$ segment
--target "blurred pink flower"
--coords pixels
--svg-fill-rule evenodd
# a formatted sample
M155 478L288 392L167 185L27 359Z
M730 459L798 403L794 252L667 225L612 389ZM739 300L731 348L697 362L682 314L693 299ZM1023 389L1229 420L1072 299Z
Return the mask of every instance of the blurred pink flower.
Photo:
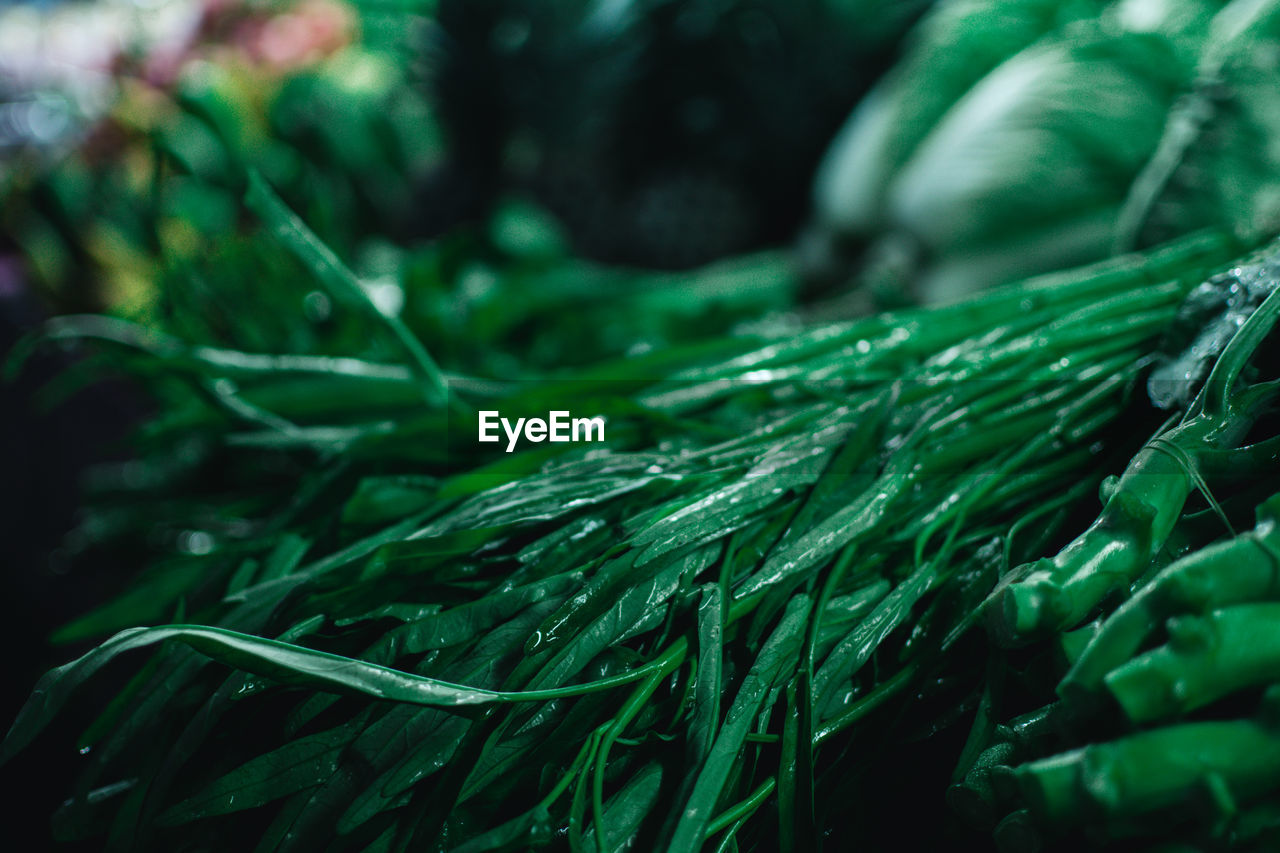
M265 18L251 19L242 23L233 42L243 50L251 60L265 65L276 71L287 71L310 65L339 50L351 42L355 28L355 19L348 7L333 0L303 0L285 12Z

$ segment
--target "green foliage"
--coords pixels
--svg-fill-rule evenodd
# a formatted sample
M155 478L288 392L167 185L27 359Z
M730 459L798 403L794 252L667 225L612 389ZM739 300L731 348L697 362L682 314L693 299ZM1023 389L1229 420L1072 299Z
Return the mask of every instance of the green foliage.
M1157 6L1130 2L1045 4L1028 0L990 4L952 0L938 4L916 29L905 57L855 110L830 148L816 184L815 243L827 253L854 252L853 279L865 286L895 287L929 301L949 300L996 282L1105 257L1115 251L1150 246L1203 227L1231 227L1248 242L1275 233L1274 157L1267 141L1276 106L1273 61L1274 3L1179 0Z
M810 837L833 818L829 787L875 784L839 759L845 747L883 737L871 723L924 695L941 704L977 688L983 655L959 654L976 606L1011 556L1034 554L1042 541L1016 535L1030 522L1052 537L1064 518L1044 511L1094 454L1099 431L1125 408L1125 393L1189 289L1238 252L1227 240L1201 234L1154 252L1007 287L950 307L909 311L762 340L742 337L593 368L553 384L449 381L455 409L447 414L416 394L415 353L359 295L359 284L292 227L286 236L318 278L342 274L335 310L372 340L385 339L380 362L343 355L263 355L166 336L100 318L61 319L54 334L98 338L162 401L161 417L142 435L156 473L113 499L120 532L172 530L175 555L151 568L147 596L128 595L79 625L77 632L159 622L155 608L182 606L187 624L129 630L45 678L5 743L9 752L27 744L80 683L126 650L153 648L150 666L97 725L82 792L129 772L137 779L126 808L77 795L61 819L67 833L105 819L133 846L229 845L264 815L260 849L433 844L476 850L549 842L561 832L572 847L614 847L636 837L687 850L711 840L769 847L780 836L770 813ZM569 410L606 412L611 423L606 445L460 456L473 427L466 406L535 411L549 398ZM223 473L216 480L187 478L172 461L194 454ZM251 713L257 734L239 747L229 740L235 718ZM325 404L302 407L288 389L305 377ZM259 189L259 206L274 222L295 222Z

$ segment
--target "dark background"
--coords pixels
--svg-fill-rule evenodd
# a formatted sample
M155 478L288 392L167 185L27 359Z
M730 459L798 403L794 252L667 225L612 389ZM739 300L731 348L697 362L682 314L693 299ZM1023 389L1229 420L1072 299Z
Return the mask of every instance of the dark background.
M144 410L141 395L119 381L94 385L57 407L42 406L38 392L75 356L42 352L31 359L16 376L0 383L0 564L4 567L5 605L0 624L0 647L4 648L5 675L0 693L0 724L6 732L42 673L83 653L88 648L50 645L50 632L103 600L127 580L131 561L127 555L108 551L74 554L66 541L77 520L83 474L94 464L126 455L125 435ZM24 751L0 770L0 789L16 838L48 839L49 816L64 797L78 757L72 746L96 703L92 684L79 701L75 701L42 739L55 748ZM5 364L16 342L44 319L42 310L25 288L18 263L0 256L0 364ZM21 843L10 849L39 850L48 842Z

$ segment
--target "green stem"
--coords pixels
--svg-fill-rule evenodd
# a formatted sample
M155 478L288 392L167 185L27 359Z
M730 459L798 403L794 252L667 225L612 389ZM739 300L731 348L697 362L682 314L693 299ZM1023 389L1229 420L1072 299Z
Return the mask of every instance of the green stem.
M406 353L410 367L420 380L424 396L430 405L446 405L452 399L443 373L419 340L399 318L385 314L375 305L355 275L283 202L256 171L249 171L245 202L274 233L283 245L291 252L340 300L360 307L384 327Z
M595 833L599 852L605 853L608 849L604 820L605 816L603 790L605 772L609 753L613 744L648 701L663 679L683 661L687 647L687 641L682 638L658 659L663 664L652 671L651 675L640 684L624 704L602 737L596 754L593 778L593 807L595 814Z
M1063 699L1077 705L1090 702L1102 691L1104 678L1131 658L1165 618L1181 613L1200 612L1253 601L1273 599L1280 595L1280 532L1277 527L1280 494L1259 506L1257 527L1233 540L1208 546L1168 565L1104 621L1099 632L1090 640L1057 689Z
M776 779L771 776L758 786L750 796L731 807L712 820L705 832L708 839L731 824L748 817L756 811L776 789Z
M1169 642L1123 664L1104 677L1105 686L1133 723L1143 723L1192 711L1236 691L1280 679L1280 603L1241 604L1198 616L1174 617L1168 621Z

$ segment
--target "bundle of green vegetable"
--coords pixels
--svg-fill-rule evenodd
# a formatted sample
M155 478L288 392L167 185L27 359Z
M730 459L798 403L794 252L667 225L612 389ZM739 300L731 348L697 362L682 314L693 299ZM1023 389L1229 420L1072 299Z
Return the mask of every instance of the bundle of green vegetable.
M816 186L816 228L825 243L854 242L866 249L866 276L887 265L925 300L949 299L994 283L1104 257L1116 249L1173 238L1199 226L1231 227L1246 235L1270 234L1276 225L1274 116L1280 113L1275 76L1277 4L1260 0L1197 0L1048 3L1037 0L940 2L915 31L911 51L854 112L829 152Z
M1005 567L1043 554L1123 445L1102 432L1127 410L1127 395L1189 291L1241 251L1233 239L1201 234L1140 254L992 291L978 299L766 339L732 338L620 361L540 383L486 383L444 374L417 338L258 181L250 205L383 358L235 350L149 334L107 320L61 320L57 336L99 337L158 395L163 414L142 433L145 460L118 479L106 526L174 544L121 598L65 630L66 640L128 628L43 679L5 740L4 757L26 747L82 684L130 649L152 648L143 665L84 735L86 766L55 826L64 838L106 833L113 848L276 849L501 849L548 843L580 850L640 846L809 849L877 786L894 753L949 727L980 693L989 655L970 625ZM611 423L606 446L545 445L515 455L466 453L478 408L543 412L552 407L603 414ZM856 814L860 832L887 831L882 815Z
M1014 851L1091 842L1273 850L1277 840L1277 585L1274 327L1280 304L1275 220L1275 2L940 2L904 63L854 118L828 173L827 225L876 241L874 265L909 243L918 290L936 298L1131 248L1137 252L999 287L944 305L808 329L779 316L733 325L789 303L792 280L784 254L755 255L680 277L605 270L568 257L560 232L521 203L502 203L486 226L411 251L375 237L377 216L409 203L403 178L433 147L402 147L419 101L387 112L409 81L359 53L280 89L265 135L230 77L207 69L154 132L157 170L121 197L155 204L114 213L162 286L135 323L98 315L57 318L31 346L70 341L149 390L157 412L136 434L137 460L100 473L81 542L131 542L149 561L118 598L61 629L58 640L98 644L39 683L0 748L0 761L69 738L50 722L90 690L115 692L80 736L81 770L53 824L60 839L105 839L109 849L697 849L810 850L839 830L874 848L942 847L964 837L942 800ZM474 441L480 409L517 417L556 409L608 419L603 444L541 444L513 453ZM50 181L53 231L77 232L62 203L79 193ZM289 205L250 176L247 215L235 200L251 162L282 186ZM311 113L317 102L351 111L353 134ZM888 804L907 795L922 819L904 827ZM21 240L43 258L39 218Z
M1192 353L1213 357L1212 370L1181 417L1166 424L1103 489L1105 507L1093 525L1053 556L1013 569L984 607L993 635L1005 643L1024 642L1074 629L1110 599L1128 597L1087 626L1061 636L1067 668L1056 689L1061 701L998 729L991 724L1009 705L997 698L979 715L952 799L971 816L990 821L996 807L1028 809L1008 816L996 829L1005 851L1036 850L1041 842L1033 824L1052 834L1089 832L1096 839L1140 837L1195 842L1196 848L1272 850L1280 839L1275 797L1280 788L1280 749L1276 726L1280 625L1280 545L1275 534L1280 497L1273 494L1280 463L1280 440L1275 434L1274 346L1260 355L1280 314L1277 256L1271 250L1203 287L1192 307L1215 294L1222 313L1190 343ZM1199 383L1185 358L1173 360L1183 385ZM1256 507L1257 525L1237 535ZM1197 490L1205 505L1187 502Z

